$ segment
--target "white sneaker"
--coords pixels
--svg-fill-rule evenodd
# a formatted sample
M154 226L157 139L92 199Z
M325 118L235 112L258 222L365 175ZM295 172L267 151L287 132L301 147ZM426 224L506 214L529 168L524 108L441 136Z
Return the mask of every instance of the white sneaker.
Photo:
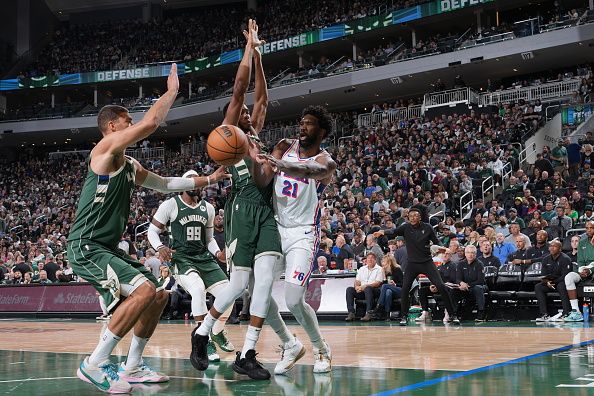
M157 372L149 366L143 362L138 366L130 370L126 370L125 363L121 363L118 372L120 378L126 381L131 384L140 383L160 383L169 381L169 377L162 373Z
M423 311L421 315L415 319L415 322L423 322L430 321L431 319L430 313L427 311Z
M78 378L97 387L99 389L104 392L115 394L123 394L130 393L132 389L131 385L127 382L119 377L117 366L108 360L96 366L91 365L87 356L81 363L77 371Z
M294 336L293 340L281 346L282 350L281 355L281 359L275 367L274 372L276 375L280 375L284 374L294 367L297 361L304 356L306 350L302 343Z
M112 315L110 314L103 314L97 317L96 316L96 320L105 321L109 321L111 319Z
M548 320L551 322L564 322L564 316L562 312L559 312L559 313L555 315Z
M332 368L331 362L332 358L331 350L328 344L324 341L325 348L321 349L315 348L313 349L314 353L314 366L313 373L326 373L331 372Z

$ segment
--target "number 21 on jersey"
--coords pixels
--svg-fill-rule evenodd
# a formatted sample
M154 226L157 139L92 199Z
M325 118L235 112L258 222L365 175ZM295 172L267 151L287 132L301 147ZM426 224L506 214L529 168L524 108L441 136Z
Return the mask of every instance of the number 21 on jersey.
M297 198L298 192L298 187L299 187L298 183L292 183L288 180L283 181L284 186L282 190L282 194L289 197L296 198Z

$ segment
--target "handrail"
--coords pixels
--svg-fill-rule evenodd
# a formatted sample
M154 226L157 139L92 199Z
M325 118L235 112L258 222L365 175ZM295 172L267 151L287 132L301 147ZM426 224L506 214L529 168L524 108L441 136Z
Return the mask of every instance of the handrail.
M471 27L469 27L459 38L455 39L455 43L457 44L461 42L462 42L463 38L467 35L467 33L471 32Z
M433 214L428 217L429 221L433 218L440 215L445 219L445 213L441 210Z
M269 84L271 84L276 81L277 78L284 76L287 71L291 69L290 68L286 68L286 69L278 73L277 75L270 79Z
M333 67L345 58L345 56L340 57L337 61L336 61L325 68L325 70L332 70Z
M471 213L473 206L472 191L468 191L460 197L460 220L462 220L470 213ZM470 194L470 199L464 205L463 202L464 198ZM468 210L467 213L464 213L464 209L467 208L468 206Z
M17 235L22 234L24 232L24 228L23 225L18 225L8 230L8 234L11 234L15 230L20 228L22 230L14 233Z
M502 177L501 188L504 189L505 187L505 181L510 179L509 178L513 172L513 167L511 163L512 162L507 162L503 165L502 172ZM509 166L509 170L506 171L506 170Z
M146 148L140 147L142 148L130 149L126 149L125 154L132 157L136 159L159 159L164 160L165 151L165 147L152 147Z
M545 118L547 122L553 118L555 116L550 116L549 113L549 109L553 108L558 109L560 109L561 105L560 104L556 104L554 105L550 105L546 107L545 112ZM555 114L556 116L556 113Z
M494 180L492 176L489 176L489 177L483 180L481 185L482 191L482 198L484 203L485 201L485 196L487 191L491 190L494 197L495 191L495 189ZM487 183L490 179L491 183L486 189L485 187L485 183Z
M521 99L528 101L540 100L545 101L549 99L555 99L570 95L579 88L581 82L581 78L575 78L568 80L551 82L533 86L507 89L506 90L480 94L479 105L494 105L504 103L516 102Z
M574 229L570 229L566 231L566 237L569 236L570 233L575 233L582 232L582 233L586 231L586 229L584 228L578 228Z
M148 225L151 223L147 221L135 227L134 232L134 242L137 242L137 238L138 236L148 232ZM147 229L139 233L138 230L138 229L142 227L147 227Z

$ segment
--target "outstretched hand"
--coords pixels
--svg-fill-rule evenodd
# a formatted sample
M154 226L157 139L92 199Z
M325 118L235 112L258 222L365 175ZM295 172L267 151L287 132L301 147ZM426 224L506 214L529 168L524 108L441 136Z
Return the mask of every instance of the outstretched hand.
M268 164L272 169L275 173L279 171L279 161L281 161L277 159L271 155L267 154L259 154L256 156L256 160L259 164L264 165Z
M256 49L262 45L266 43L264 40L259 39L258 34L258 26L255 20L249 18L247 29L249 30L243 30L243 34L247 42L252 48Z
M177 93L179 90L179 80L177 72L177 64L173 63L171 66L170 72L168 77L167 84L168 91L173 91Z
M225 166L221 166L214 171L210 176L211 183L213 182L217 182L224 179L229 179L231 178L231 174L227 173L226 168Z

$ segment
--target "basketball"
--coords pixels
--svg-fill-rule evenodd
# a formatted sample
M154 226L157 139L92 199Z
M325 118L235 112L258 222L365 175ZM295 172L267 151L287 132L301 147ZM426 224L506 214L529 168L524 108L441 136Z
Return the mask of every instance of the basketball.
M234 165L242 159L247 154L249 147L247 137L241 129L232 125L221 125L210 132L207 142L207 150L209 157L219 165L228 166Z

